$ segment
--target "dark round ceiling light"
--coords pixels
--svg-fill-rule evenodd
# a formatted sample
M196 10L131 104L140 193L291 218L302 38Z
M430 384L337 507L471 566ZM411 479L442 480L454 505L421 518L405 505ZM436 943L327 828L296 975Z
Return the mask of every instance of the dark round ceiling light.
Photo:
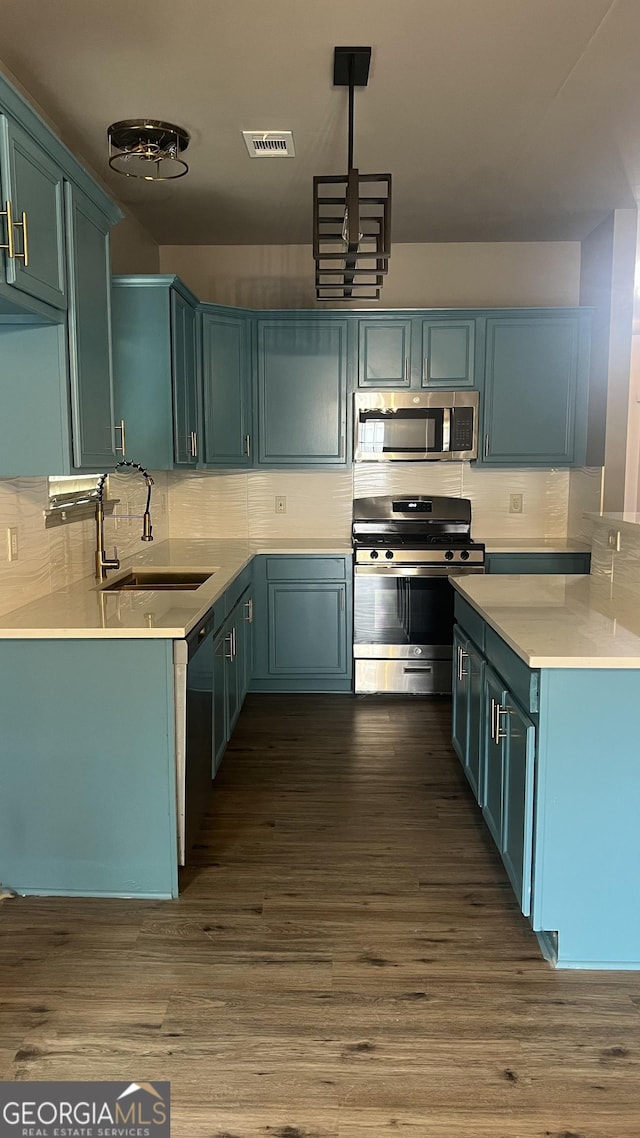
M188 171L188 166L181 156L188 146L190 135L183 128L167 122L145 118L118 121L107 128L109 148L109 166L116 172L124 176L149 181L161 181L174 179L184 176Z

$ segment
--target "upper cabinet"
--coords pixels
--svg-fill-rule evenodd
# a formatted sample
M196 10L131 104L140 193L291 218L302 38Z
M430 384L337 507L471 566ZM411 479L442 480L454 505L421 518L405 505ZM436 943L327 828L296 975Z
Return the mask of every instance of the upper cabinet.
M408 319L362 319L358 320L358 387L409 387L411 382L411 355L412 321Z
M203 459L205 465L238 468L250 466L252 461L250 321L247 315L203 306L201 318L204 452Z
M111 284L108 227L104 217L82 191L68 183L65 187L70 299L69 312L69 358L73 427L73 463L75 467L102 470L113 464L116 452L112 376L110 305Z
M126 276L113 278L112 300L115 418L119 428L116 439L127 455L151 469L166 470L176 466L194 467L198 461L199 440L197 383L198 361L198 341L196 335L196 299L175 276Z
M590 313L577 310L548 310L544 312L491 316L487 318L483 432L478 451L484 464L546 466L583 464L585 459Z
M2 241L5 258L5 281L7 286L57 308L67 308L65 263L64 178L62 171L32 137L15 122L3 115L0 117L1 143L0 163L4 214L4 235Z
M195 308L189 299L173 288L170 295L171 313L171 340L174 429L174 461L176 466L197 466L199 452L198 435L197 360L196 337L196 315Z
M258 464L282 467L306 465L345 465L347 460L347 320L333 317L303 318L257 318L257 396Z
M11 84L0 74L0 351L3 373L14 378L0 390L0 476L63 474L79 469L101 470L113 463L114 453L109 302L110 283L109 230L123 215Z
M465 319L447 318L430 318L421 320L421 332L422 356L420 370L422 387L431 387L438 386L452 388L473 386L475 382L475 363L476 321L472 318Z

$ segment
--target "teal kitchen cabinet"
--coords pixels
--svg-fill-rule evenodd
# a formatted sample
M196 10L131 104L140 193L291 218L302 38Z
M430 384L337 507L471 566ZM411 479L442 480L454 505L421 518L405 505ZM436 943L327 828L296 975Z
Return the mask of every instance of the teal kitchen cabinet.
M127 455L150 469L160 470L196 466L198 459L198 396L196 310L197 300L176 276L119 276L112 279L112 303L115 418L120 430L119 440Z
M590 322L590 312L558 310L544 313L488 317L486 324L485 394L482 438L479 447L479 461L493 465L568 466L584 464L586 451L586 421Z
M485 762L484 813L523 915L527 916L545 956L560 968L640 969L640 920L635 869L640 859L640 834L637 823L637 718L634 711L640 697L640 668L530 667L459 593L455 593L456 641L483 658L485 674L481 721L477 729Z
M506 696L503 681L487 666L484 673L482 723L484 728L482 745L484 794L482 807L485 820L499 850L502 845L503 794L503 741L504 737L500 720L499 711Z
M347 371L348 357L346 320L322 317L298 319L258 318L256 323L257 349L256 404L258 446L257 461L259 465L276 466L345 465L347 461Z
M241 468L252 465L252 421L250 323L248 315L201 306L200 313L201 328L204 450L202 457L205 466Z
M223 598L224 608L228 614L222 626L215 634L213 656L213 736L212 777L216 774L238 718L251 680L253 655L253 641L254 595L252 586L253 568L249 565L232 583Z
M533 808L535 749L535 725L521 710L508 692L496 712L496 734L504 739L502 806L502 822L500 852L522 912L526 917L530 913L532 878Z
M468 670L465 666L468 641L457 624L454 628L453 647L452 720L452 744L464 769L467 763L469 736L469 687Z
M115 453L111 336L109 226L102 214L85 194L67 182L65 188L69 275L69 365L71 386L73 450L74 467L102 471L113 464Z
M422 347L420 372L422 387L442 386L446 388L473 387L476 382L475 363L476 341L476 320L472 318L430 318L421 320L421 343Z
M452 706L452 716L453 722L452 741L477 802L483 804L484 788L481 727L483 712L484 678L484 658L472 641L461 632L460 625L454 627L454 642Z
M191 302L176 289L172 288L170 298L171 324L171 345L174 427L174 466L192 467L198 464L198 413L196 335L196 312Z
M0 163L4 217L5 282L8 287L59 309L67 308L67 294L65 260L64 175L54 160L22 126L6 115L0 115Z
M548 553L487 553L485 560L485 572L492 574L588 574L590 570L591 553L587 552L550 552Z
M257 613L253 680L250 690L265 691L351 691L352 653L351 638L352 616L350 558L342 556L283 556L257 557L255 585Z
M358 319L358 387L402 388L411 386L411 370L412 320L397 318L384 319L380 318Z

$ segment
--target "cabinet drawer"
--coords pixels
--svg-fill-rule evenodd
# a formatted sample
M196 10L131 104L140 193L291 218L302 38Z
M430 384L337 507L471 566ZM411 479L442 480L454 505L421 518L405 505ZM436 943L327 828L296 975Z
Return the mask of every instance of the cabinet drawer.
M225 617L229 615L237 603L244 591L251 585L253 578L253 573L251 564L244 568L232 582L224 593L223 600L224 613Z
M483 652L485 648L485 623L481 616L456 591L455 595L454 606L455 619L461 627L472 639Z
M266 557L266 578L271 581L302 580L345 580L347 575L347 563L351 559L344 557L297 556L287 557Z
M539 685L539 672L531 669L524 663L491 627L485 625L485 653L493 668L520 703L524 710L533 713L538 713Z

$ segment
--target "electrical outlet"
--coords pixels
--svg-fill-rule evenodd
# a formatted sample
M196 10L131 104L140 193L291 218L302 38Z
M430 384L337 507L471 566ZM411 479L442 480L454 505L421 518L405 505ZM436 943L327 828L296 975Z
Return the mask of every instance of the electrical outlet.
M275 514L285 514L287 511L286 500L286 496L275 496Z
M7 530L8 561L14 561L19 558L18 527L9 527Z
M509 497L509 513L522 514L523 512L523 493L512 493Z

